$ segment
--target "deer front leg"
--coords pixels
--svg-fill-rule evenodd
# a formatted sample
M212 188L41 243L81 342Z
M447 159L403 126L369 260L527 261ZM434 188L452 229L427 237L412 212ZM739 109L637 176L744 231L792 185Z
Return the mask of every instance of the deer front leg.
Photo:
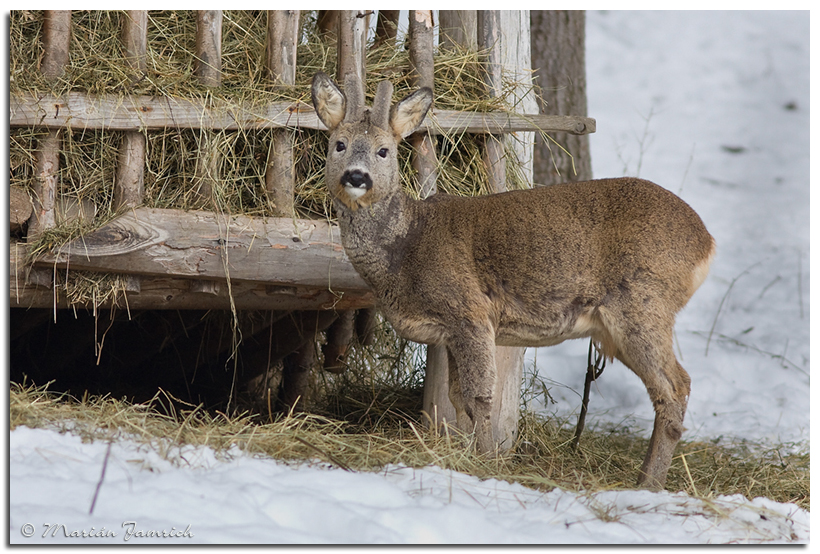
M489 453L495 451L497 446L493 436L491 418L496 375L495 354L495 340L493 330L468 322L463 322L458 333L447 344L449 372L449 396L456 410L458 428L467 433L475 433L476 447L479 453Z

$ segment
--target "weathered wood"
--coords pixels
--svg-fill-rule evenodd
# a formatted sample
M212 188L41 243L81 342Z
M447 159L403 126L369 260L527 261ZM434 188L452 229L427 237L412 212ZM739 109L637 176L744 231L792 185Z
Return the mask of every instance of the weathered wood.
M540 111L545 114L558 115L566 114L587 115L585 52L585 11L560 11L532 10L531 15L531 25L533 30L531 38L532 64L535 80L540 91ZM534 156L534 181L539 184L548 185L571 181L583 181L592 179L592 173L589 140L588 136L557 133L551 136L563 148L558 148L547 139L537 135Z
M247 130L285 127L326 130L310 105L302 103L275 102L262 106L251 106L215 98L209 100L143 96L91 95L79 92L71 92L63 96L23 94L9 97L10 127L30 127L56 129L159 130L169 128L180 129ZM532 114L466 112L450 110L435 110L424 119L419 129L434 134L466 132L471 133L507 133L525 131L565 132L575 134L591 133L595 131L595 120L587 117Z
M439 42L442 48L451 48L455 45L459 45L463 48L474 50L478 50L477 31L477 10L439 10Z
M40 71L47 80L51 81L61 78L65 73L65 69L69 61L71 26L71 10L46 10L44 12L42 33L43 51L43 56L40 67Z
M365 50L367 27L367 12L358 10L341 10L339 13L337 51L337 82L344 83L346 74L354 73L359 77L359 81L363 84L366 75L365 62Z
M411 80L414 87L427 87L434 90L433 30L434 32L433 15L432 10L410 10L409 15L410 22L409 26L410 42L409 55L411 70ZM435 145L428 132L417 132L412 135L409 140L414 149L412 164L417 173L418 183L421 197L426 198L436 192L437 164Z
M337 227L324 221L281 218L262 219L245 216L229 216L207 211L186 211L166 209L137 208L122 215L101 228L85 235L38 259L36 264L98 271L224 280L227 266L232 281L246 280L272 284L317 287L333 290L368 290L345 256Z
M519 397L523 367L523 349L497 346L495 355L497 372L496 387L493 393L493 411L491 417L494 439L503 451L511 447L517 434L519 410ZM489 95L501 93L499 78L503 67L502 47L515 51L513 44L525 38L528 43L529 27L521 24L522 18L504 18L498 11L480 15L479 37L485 49L490 49L487 58L488 69L487 82ZM436 425L456 421L455 410L449 400L448 363L446 350L439 347L428 347L427 366L423 404L424 410ZM500 192L506 189L504 149L501 136L488 138L484 161L489 165L492 189ZM502 19L510 22L501 30ZM526 58L529 54L529 50L520 54Z
M221 46L222 24L222 12L218 10L199 10L197 13L195 74L203 86L215 87L221 85L222 73Z
M268 12L267 57L267 67L271 81L280 86L291 86L295 84L296 66L296 49L298 41L299 23L299 10L273 10ZM294 217L293 195L295 170L294 172L293 139L290 131L277 129L273 131L269 151L265 179L266 192L272 205L274 215L282 217Z
M236 310L339 310L366 308L374 306L374 297L368 289L350 289L342 291L331 291L326 287L314 287L270 285L248 281L232 281L230 292ZM220 281L217 295L197 293L190 290L192 280L187 278L141 276L139 291L129 291L127 284L125 298L119 298L117 306L122 309L138 310L142 309L177 310L200 309L229 310L232 306L225 281ZM9 288L10 307L21 308L66 308L70 307L61 288L52 290L26 284L26 276L29 269L25 264L26 249L25 243L11 243L9 270ZM100 308L110 308L112 303L106 302ZM43 269L46 273L51 274L52 269ZM79 306L92 308L91 304Z
M114 187L114 209L131 208L139 205L143 202L146 137L139 131L128 131L123 134L119 152ZM130 68L131 74L129 78L132 84L140 81L147 73L147 11L141 10L125 11L121 37L124 57Z
M18 233L22 231L23 227L29 219L33 210L31 200L27 191L19 187L10 186L9 203L10 229L10 233Z
M121 40L123 47L123 55L130 68L130 80L133 85L143 79L147 73L147 61L146 57L147 45L147 36L148 14L147 10L130 10L124 12Z
M400 12L399 10L379 10L376 23L374 48L379 46L386 42L390 42L395 43L397 37L398 23Z
M478 14L478 38L479 46L483 53L484 79L487 92L491 97L498 97L503 95L503 87L501 53L501 30L500 21L501 15L499 10L480 10ZM498 192L506 191L506 163L503 139L500 135L486 135L483 155L484 163L487 168L489 177L491 190Z
M197 15L196 38L195 74L200 84L207 87L220 87L222 80L221 42L222 28L222 12L218 10L198 10ZM193 190L195 198L195 206L211 209L216 209L213 197L213 191L218 185L220 178L220 165L221 157L217 147L217 139L212 130L202 128L200 132L198 143L198 152L194 171Z

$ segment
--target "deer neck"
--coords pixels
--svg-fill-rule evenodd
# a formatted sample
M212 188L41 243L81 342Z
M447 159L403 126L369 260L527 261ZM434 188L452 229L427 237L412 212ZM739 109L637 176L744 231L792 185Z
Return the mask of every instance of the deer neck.
M354 210L337 201L334 202L341 233L342 242L347 255L354 267L368 284L378 293L381 288L389 287L401 268L401 262L410 242L414 240L415 232L418 227L414 215L418 202L412 199L399 189L390 196L381 199L372 205Z

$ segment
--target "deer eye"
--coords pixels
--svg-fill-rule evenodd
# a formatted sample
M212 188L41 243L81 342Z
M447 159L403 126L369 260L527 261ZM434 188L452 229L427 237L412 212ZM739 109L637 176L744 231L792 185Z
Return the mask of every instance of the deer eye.
M336 146L336 151L338 152L342 152L346 150L346 145L341 141L337 141Z
M380 157L385 158L386 158L388 153L388 149L386 148L381 148L377 153Z

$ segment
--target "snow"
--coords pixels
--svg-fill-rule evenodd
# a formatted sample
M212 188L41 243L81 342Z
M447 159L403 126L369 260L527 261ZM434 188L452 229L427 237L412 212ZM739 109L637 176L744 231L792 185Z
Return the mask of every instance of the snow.
M598 132L590 137L595 176L639 175L671 189L696 209L718 242L718 254L709 277L678 319L676 338L680 360L693 378L685 438L740 440L773 445L792 442L809 447L809 12L663 12L588 12L587 47L589 114L598 121ZM793 505L735 495L706 501L673 492L621 491L581 494L555 490L545 494L497 480L484 480L438 468L387 467L377 473L348 472L318 463L294 465L248 455L235 448L223 455L208 448L182 447L164 457L154 448L124 438L112 443L93 513L89 512L106 458L106 442L85 443L70 433L20 427L9 434L9 539L11 543L129 544L250 543L485 543L707 543L809 540L809 513ZM649 433L653 413L642 383L622 365L611 364L593 390L587 425L625 425ZM588 344L578 341L528 354L557 403L536 408L567 417L578 410Z

